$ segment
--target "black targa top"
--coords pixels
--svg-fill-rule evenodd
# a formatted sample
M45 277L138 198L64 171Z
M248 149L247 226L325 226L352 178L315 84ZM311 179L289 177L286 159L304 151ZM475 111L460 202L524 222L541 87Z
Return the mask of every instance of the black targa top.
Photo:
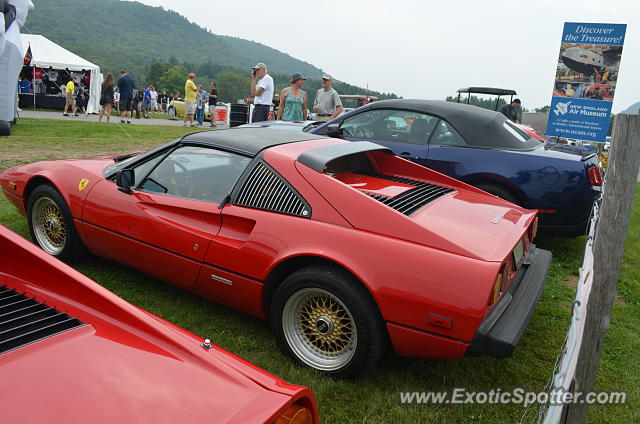
M507 119L503 114L471 105L442 101L402 99L376 101L369 105L370 110L387 109L394 109L409 110L438 117L452 125L455 129L470 146L477 147L506 149L511 150L531 150L539 146L541 142L529 137L526 133L521 132L526 142L520 140L509 130L505 126Z
M180 139L180 143L193 143L204 144L248 156L254 157L262 151L268 148L279 145L303 141L320 139L325 137L318 135L309 134L301 132L281 130L264 127L251 127L247 128L238 127L229 129L204 131L189 134Z

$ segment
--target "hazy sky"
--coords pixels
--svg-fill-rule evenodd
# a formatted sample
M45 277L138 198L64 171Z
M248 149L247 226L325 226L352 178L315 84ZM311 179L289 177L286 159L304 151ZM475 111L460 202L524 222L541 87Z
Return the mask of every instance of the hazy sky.
M172 9L194 22L218 34L235 36L260 42L308 62L332 74L334 78L378 91L393 92L406 98L441 99L454 94L458 88L469 86L491 86L516 89L525 107L531 109L550 103L558 54L564 22L627 23L627 29L613 111L617 112L640 100L640 0L537 0L533 1L473 0L427 1L411 0L361 0L339 1L333 0L289 2L245 0L240 1L194 0L139 0L144 4Z

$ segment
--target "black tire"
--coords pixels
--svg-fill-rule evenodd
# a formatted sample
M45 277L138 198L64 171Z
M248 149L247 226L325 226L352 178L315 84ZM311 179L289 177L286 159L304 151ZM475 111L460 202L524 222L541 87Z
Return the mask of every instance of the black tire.
M355 378L362 374L376 363L386 351L388 338L385 326L376 304L363 286L347 272L337 267L323 266L310 266L297 271L288 276L277 289L272 300L270 312L271 323L278 345L283 352L300 364L320 371L333 378L341 379ZM309 305L318 299L325 299L329 303L315 304L315 309ZM337 358L337 363L317 365L318 361L332 361ZM308 325L306 332L301 330L305 315ZM294 308L297 299L306 299L301 301L304 307ZM312 318L310 312L321 315L316 319ZM333 336L337 341L324 341ZM294 325L286 325L293 321ZM330 352L333 348L337 353Z
M86 255L87 251L76 230L70 210L60 193L50 184L44 184L35 188L29 197L27 209L27 219L32 240L39 246L48 253L63 261L73 261L81 259Z
M6 121L0 120L0 136L10 136L11 132L11 123L8 121Z
M479 189L487 192L508 201L517 205L522 206L517 198L507 189L499 185L491 183L480 182L480 183L471 184L475 187Z

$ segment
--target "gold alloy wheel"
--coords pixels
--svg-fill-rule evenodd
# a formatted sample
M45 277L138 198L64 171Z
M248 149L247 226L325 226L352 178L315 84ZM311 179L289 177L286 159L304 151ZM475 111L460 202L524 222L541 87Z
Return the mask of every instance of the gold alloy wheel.
M345 304L333 294L320 288L305 288L294 293L286 302L283 310L282 321L285 338L296 356L303 362L312 367L324 371L333 371L342 368L351 360L355 353L357 345L357 329L351 313Z
M39 245L50 254L55 255L61 253L65 246L67 239L67 230L63 214L57 204L50 197L41 197L34 204L32 210L32 223L35 236Z
M352 327L352 322L350 317L342 306L335 298L323 294L319 294L307 298L305 303L300 307L299 324L308 343L315 347L321 353L330 355L339 353L349 346L353 334Z

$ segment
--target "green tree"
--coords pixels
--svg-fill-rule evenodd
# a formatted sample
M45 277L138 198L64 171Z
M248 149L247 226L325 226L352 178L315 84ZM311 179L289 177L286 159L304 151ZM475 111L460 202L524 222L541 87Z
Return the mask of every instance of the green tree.
M184 96L184 88L187 77L187 69L182 66L175 66L168 69L165 73L159 80L157 85L163 89L165 89L169 92L173 92L178 91Z
M550 109L550 105L546 105L541 108L535 108L535 112L544 113L548 113Z
M225 102L236 103L239 99L243 99L250 94L250 79L233 72L224 72L217 75L217 89L219 93L219 101Z
M152 84L159 87L159 81L163 78L170 67L170 65L166 63L162 62L156 62L151 64L148 69L146 73L146 80L148 84Z

